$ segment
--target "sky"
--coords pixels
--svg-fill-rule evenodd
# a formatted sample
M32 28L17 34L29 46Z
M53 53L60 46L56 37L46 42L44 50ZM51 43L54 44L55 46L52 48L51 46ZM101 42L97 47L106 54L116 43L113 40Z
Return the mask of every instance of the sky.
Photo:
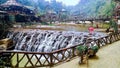
M61 2L66 5L69 6L73 6L77 4L79 4L77 3L81 0L55 0ZM51 0L47 0L45 1L49 1Z

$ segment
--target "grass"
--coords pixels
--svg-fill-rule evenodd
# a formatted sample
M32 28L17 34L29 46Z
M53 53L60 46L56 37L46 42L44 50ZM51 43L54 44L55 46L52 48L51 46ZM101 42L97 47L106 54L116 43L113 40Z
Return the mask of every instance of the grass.
M37 58L35 57L34 56L31 58L32 55L30 54L28 55L28 57L27 57L27 55L24 56L24 54L18 54L19 59L18 60L21 60L19 64L19 67L25 67L26 64L29 61L28 58L29 57L30 60L33 63L33 65L35 65L37 61ZM15 54L12 59L11 62L14 68L17 63L17 54ZM39 59L40 62L43 63L45 61L44 59ZM30 67L33 66L30 64L30 62L27 64L27 67ZM38 62L37 65L41 65ZM25 57L22 59L23 56ZM38 55L39 56L39 55ZM38 57L39 58L39 57ZM22 60L21 59L22 59ZM47 63L46 64L47 64Z
M26 56L20 61L19 66L20 67L25 67L25 65L28 61L27 56ZM17 64L17 54L15 54L12 59L11 62L13 66L13 67ZM37 60L33 58L31 60L34 65ZM25 54L19 54L19 59L18 60L20 60L23 56ZM29 62L27 66L32 66ZM29 59L31 56L32 55L29 55Z

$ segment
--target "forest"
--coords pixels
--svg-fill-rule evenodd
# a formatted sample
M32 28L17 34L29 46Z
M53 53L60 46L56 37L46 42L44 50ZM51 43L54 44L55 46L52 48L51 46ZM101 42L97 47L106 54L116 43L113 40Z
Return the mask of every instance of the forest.
M53 11L57 13L63 9L64 9L69 13L73 15L77 15L90 16L111 16L112 14L112 10L113 12L116 2L115 4L114 0L80 0L78 4L74 6L67 6L62 3L63 2L58 2L55 0L51 0L51 2L49 2L45 0L34 0L36 1L32 0L15 0L18 2L22 4L23 5L28 6L32 9L37 8L38 12L38 16L39 15L45 14L47 10L49 10ZM0 4L1 4L7 1L8 0L0 0Z

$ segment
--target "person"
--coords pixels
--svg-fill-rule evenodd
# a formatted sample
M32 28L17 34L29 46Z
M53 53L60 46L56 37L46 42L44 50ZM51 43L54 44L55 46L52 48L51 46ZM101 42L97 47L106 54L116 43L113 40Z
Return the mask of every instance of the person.
M98 23L96 24L96 28L99 28Z
M106 30L107 34L110 30L110 27L109 26Z
M88 29L90 34L93 34L94 30L94 27L90 26Z

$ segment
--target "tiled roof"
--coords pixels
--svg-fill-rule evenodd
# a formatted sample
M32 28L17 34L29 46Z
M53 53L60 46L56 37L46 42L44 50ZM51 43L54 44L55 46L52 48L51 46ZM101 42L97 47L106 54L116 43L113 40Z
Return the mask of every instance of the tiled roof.
M15 1L17 0L8 0L8 1L0 5L5 6L15 5L18 6L23 6Z

